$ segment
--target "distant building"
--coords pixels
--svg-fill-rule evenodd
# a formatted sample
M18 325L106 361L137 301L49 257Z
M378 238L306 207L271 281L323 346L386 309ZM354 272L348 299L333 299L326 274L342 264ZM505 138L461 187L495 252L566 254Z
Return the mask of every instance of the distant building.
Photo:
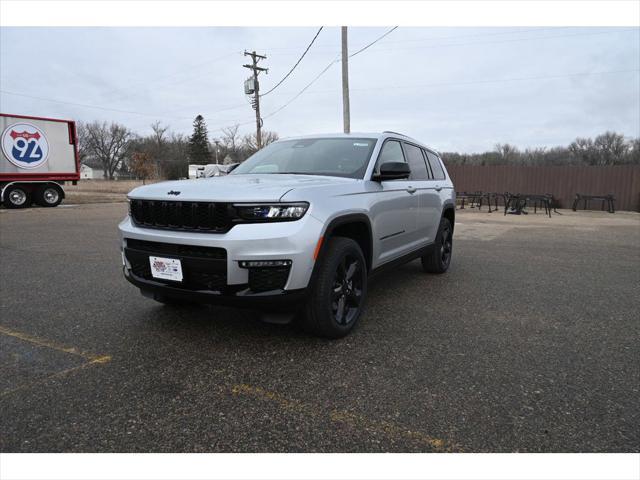
M90 166L85 164L81 165L80 179L89 180L104 180L104 172L103 168L99 168ZM113 175L114 180L119 180L130 179L135 178L131 175L126 173L115 171Z
M84 164L81 166L80 179L104 179L104 173L103 169L94 168Z

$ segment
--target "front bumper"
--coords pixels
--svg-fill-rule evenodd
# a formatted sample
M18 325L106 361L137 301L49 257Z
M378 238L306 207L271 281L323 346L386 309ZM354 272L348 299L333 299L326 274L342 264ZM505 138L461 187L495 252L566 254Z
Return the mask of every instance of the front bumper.
M143 295L160 300L167 297L199 303L203 303L269 311L288 311L297 309L304 301L307 295L307 289L291 290L274 290L256 293L252 292L247 287L234 291L219 292L215 291L194 291L176 287L163 283L138 277L127 267L123 267L124 275L129 282L138 287Z
M322 224L309 214L295 222L248 224L235 225L229 232L222 234L175 231L138 227L128 216L119 224L125 278L145 292L183 298L188 297L195 301L251 306L273 303L292 303L301 298L308 285L314 265L313 253L322 231ZM140 266L148 263L148 254L182 259L188 273L197 274L199 283L190 285L159 281L140 271ZM240 267L241 261L262 261L267 260L287 260L291 262L284 277L272 283L274 288L270 288L270 278L264 278L263 272ZM204 253L198 252L199 257L192 257L189 247L206 251L207 258L203 258ZM139 251L137 244L149 243L151 250ZM249 287L259 281L263 282L258 292ZM153 246L162 244L165 248L153 252ZM211 281L202 283L201 278Z

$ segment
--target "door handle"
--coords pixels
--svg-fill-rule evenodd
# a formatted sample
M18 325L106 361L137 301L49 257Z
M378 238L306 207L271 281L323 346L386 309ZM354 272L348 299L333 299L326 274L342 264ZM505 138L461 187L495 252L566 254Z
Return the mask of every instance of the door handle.
M407 187L406 191L411 194L415 193L418 190L414 187L408 186L410 187Z

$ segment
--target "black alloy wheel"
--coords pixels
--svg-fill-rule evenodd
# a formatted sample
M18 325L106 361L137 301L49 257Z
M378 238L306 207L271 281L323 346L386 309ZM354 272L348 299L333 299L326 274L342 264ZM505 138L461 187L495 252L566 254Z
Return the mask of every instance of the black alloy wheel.
M351 254L346 254L339 263L334 276L332 300L331 309L333 317L337 324L345 326L351 323L357 316L363 298L364 266L360 258Z

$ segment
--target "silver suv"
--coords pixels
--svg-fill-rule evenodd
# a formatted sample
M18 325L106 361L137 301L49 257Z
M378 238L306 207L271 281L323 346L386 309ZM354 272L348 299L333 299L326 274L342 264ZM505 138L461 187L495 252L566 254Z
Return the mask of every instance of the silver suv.
M263 148L224 177L166 182L139 187L129 193L130 213L120 224L124 276L147 296L164 303L207 302L259 309L265 312L295 312L303 327L314 334L334 338L344 336L356 325L365 305L368 277L385 269L420 257L425 272L444 273L451 262L455 207L454 187L437 153L419 142L401 134L386 132L379 134L341 134L310 136L281 140Z

